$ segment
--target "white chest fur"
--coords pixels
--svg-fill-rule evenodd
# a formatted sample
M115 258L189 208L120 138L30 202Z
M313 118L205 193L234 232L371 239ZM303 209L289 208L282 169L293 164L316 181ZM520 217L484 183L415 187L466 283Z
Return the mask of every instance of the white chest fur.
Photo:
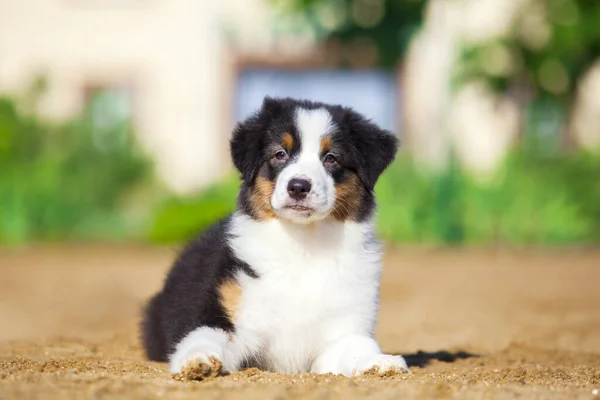
M262 368L286 372L300 372L309 370L317 354L326 346L336 341L343 335L354 334L371 335L376 318L378 289L380 269L380 248L373 236L371 223L335 222L323 222L306 226L288 223L280 220L258 221L237 213L232 219L230 244L236 256L250 265L260 278L251 278L245 275L238 277L242 290L242 297L237 311L235 336L233 340L234 353L243 357L255 357L254 361Z

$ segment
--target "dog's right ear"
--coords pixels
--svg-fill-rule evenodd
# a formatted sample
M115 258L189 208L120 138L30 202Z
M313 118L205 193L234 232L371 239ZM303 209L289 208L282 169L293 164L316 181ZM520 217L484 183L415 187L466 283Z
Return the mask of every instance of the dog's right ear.
M246 182L251 182L256 176L263 162L263 156L264 140L266 132L270 123L281 111L281 101L266 96L263 102L261 109L256 113L242 122L238 123L233 132L230 144L231 157L236 168L242 175L242 179Z

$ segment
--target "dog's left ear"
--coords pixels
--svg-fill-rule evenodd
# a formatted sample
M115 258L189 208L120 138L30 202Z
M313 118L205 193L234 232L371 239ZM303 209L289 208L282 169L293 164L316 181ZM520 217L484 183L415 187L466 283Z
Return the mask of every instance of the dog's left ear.
M264 125L258 113L237 124L233 132L230 142L230 151L233 162L236 168L241 174L243 180L250 183L257 173L261 163L261 147Z
M281 113L282 103L279 99L266 97L263 102L261 109L244 121L237 124L233 132L230 142L231 157L236 168L241 174L244 181L251 182L257 174L263 161L263 156L262 152L265 133L268 127L269 123Z
M399 145L399 139L392 132L382 129L374 123L355 111L347 110L346 121L352 143L362 161L358 167L358 175L369 190L373 190L376 183L379 177L392 162L396 155Z

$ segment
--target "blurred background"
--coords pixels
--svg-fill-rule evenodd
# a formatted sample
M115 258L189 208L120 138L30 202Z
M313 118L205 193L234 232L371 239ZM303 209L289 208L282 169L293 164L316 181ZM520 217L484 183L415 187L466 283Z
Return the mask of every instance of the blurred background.
M211 2L196 0L0 0L0 245L11 246L45 242L180 243L234 209L238 181L229 159L228 142L232 126L258 108L265 95L298 97L350 105L400 136L403 146L397 160L376 186L380 209L378 223L382 237L390 243L528 245L591 244L600 242L600 6L599 0L225 0Z

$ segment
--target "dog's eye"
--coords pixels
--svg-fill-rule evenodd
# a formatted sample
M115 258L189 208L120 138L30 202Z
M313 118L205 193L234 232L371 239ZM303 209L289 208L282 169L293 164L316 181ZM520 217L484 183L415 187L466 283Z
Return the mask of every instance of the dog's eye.
M326 155L325 159L325 163L330 165L335 163L336 161L336 157L332 154L330 153Z
M274 154L274 158L279 161L283 161L287 158L287 154L285 151L281 150L279 151L278 151Z

